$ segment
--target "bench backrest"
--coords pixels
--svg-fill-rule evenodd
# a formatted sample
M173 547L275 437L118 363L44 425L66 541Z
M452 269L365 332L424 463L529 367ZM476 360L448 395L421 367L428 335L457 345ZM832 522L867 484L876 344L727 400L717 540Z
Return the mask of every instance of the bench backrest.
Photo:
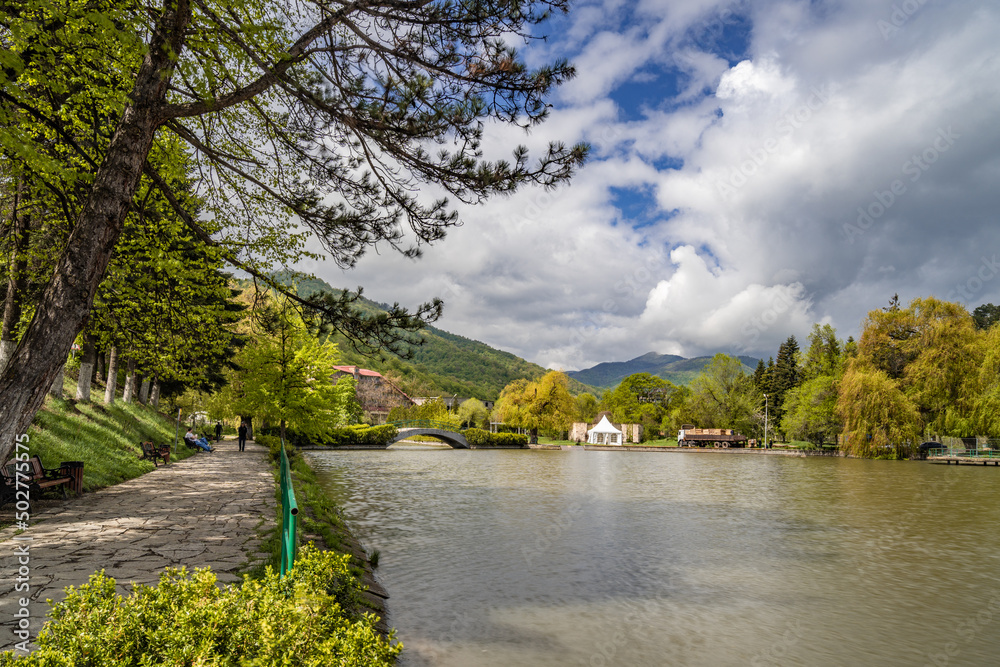
M45 476L43 467L39 455L34 455L29 459L32 465L33 473L33 477L36 479L41 479Z
M154 453L154 444L150 441L140 442L140 445L144 455L148 455Z
M0 470L0 474L2 474L4 482L5 483L10 486L16 486L17 473L16 468L17 462L13 461L3 464L2 470Z

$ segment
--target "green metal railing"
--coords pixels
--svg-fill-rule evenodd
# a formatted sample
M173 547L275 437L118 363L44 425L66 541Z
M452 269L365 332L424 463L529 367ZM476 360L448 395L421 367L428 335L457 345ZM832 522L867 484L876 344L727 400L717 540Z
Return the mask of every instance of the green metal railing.
M294 564L297 544L296 535L298 509L291 478L289 463L282 438L279 473L283 519L281 550L280 576L284 577Z
M405 428L432 428L453 431L465 430L457 427L450 423L446 422L431 420L408 420L404 421L399 421L389 422L390 425L393 425L400 429Z
M1000 449L971 449L963 447L943 447L930 449L928 451L929 456L959 457L968 458L980 458L993 459L1000 458Z

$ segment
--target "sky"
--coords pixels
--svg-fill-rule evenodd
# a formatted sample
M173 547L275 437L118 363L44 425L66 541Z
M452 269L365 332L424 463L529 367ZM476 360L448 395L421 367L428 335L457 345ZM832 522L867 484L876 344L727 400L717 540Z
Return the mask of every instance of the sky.
M368 298L412 307L438 296L446 302L438 328L478 340L552 369L575 370L653 352L690 357L721 352L768 358L790 334L805 342L813 323L831 323L842 338L858 335L866 312L883 306L897 293L903 302L931 295L974 307L1000 297L1000 3L956 0L726 1L706 0L585 0L539 29L550 36L520 49L530 67L569 57L578 76L554 92L550 120L527 135L513 127L490 127L484 146L488 157L506 156L516 143L539 151L551 140L591 143L591 157L570 183L550 192L531 188L460 211L464 223L414 261L387 250L369 253L349 272L321 262L300 266L337 287L364 286Z

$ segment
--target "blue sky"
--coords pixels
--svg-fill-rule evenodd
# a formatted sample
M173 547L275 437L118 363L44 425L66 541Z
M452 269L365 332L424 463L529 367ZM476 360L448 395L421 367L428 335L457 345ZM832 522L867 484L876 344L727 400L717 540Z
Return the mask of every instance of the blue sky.
M447 303L440 326L553 368L572 370L655 351L690 356L721 351L769 357L791 333L804 340L813 322L832 323L843 337L857 333L865 314L898 293L902 300L931 295L963 302L971 309L984 302L1000 303L1000 122L1000 7L996 3L926 0L687 2L605 0L580 2L548 26L550 37L521 49L530 66L568 56L579 75L554 94L552 118L527 136L510 128L491 128L484 149L501 157L519 142L537 149L552 140L591 142L593 156L571 184L551 193L531 189L460 212L466 223L415 262L389 253L371 254L349 273L321 264L304 266L336 286L364 285L371 298L414 305L440 295Z

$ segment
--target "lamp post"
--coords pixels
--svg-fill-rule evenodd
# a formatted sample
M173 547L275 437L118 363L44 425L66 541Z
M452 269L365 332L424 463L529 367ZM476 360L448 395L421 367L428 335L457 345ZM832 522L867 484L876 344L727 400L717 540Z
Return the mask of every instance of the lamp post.
M768 395L764 393L765 403L765 421L764 444L764 448L767 449L768 447L767 441L768 429Z

